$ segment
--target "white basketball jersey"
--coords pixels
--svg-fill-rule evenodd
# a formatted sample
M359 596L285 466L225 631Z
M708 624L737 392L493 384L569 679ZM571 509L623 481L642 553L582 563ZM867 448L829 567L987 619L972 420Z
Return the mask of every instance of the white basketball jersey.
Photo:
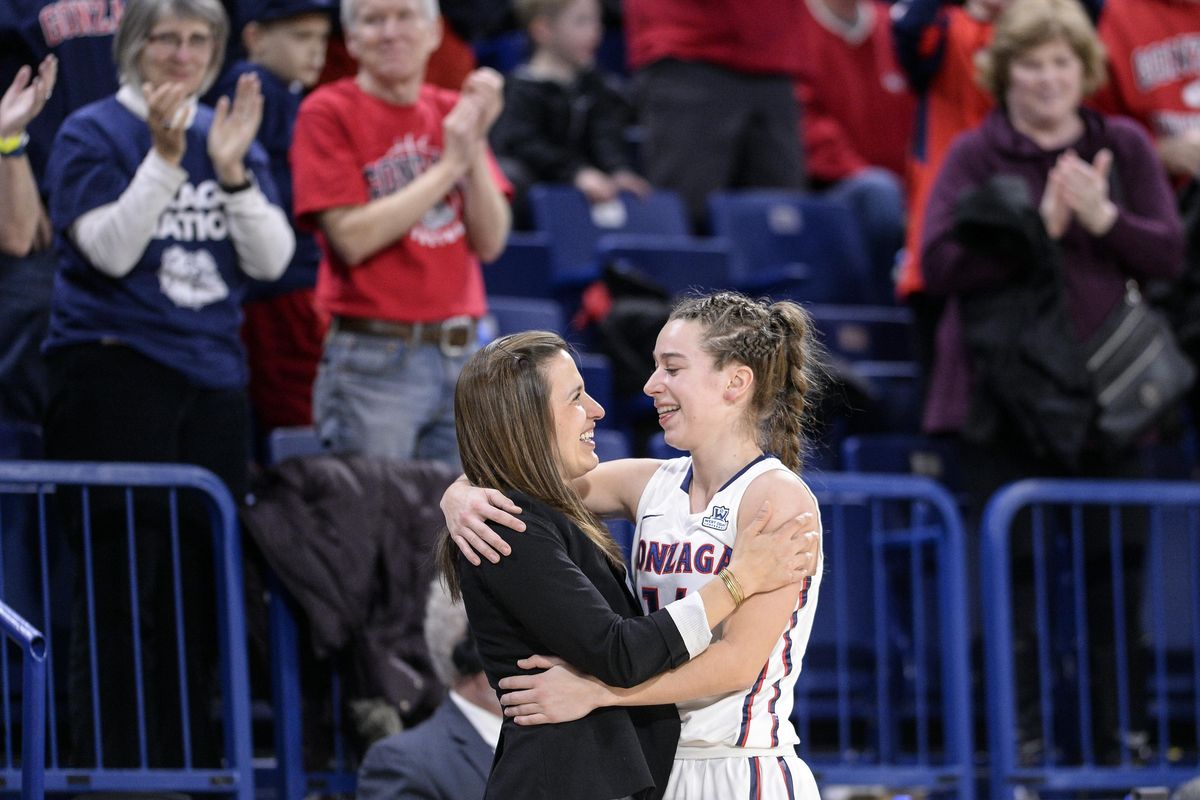
M731 561L740 504L747 489L755 478L768 471L788 469L778 458L762 456L744 468L721 488L702 512L690 514L688 491L692 477L692 458L686 457L666 461L651 478L640 498L632 550L634 588L646 611L651 612L703 586ZM750 689L677 704L683 721L678 757L687 757L689 748L732 748L775 749L786 746L789 751L799 740L789 719L793 704L793 692L809 637L817 604L823 560L819 558L815 575L805 581L788 624ZM714 639L721 637L721 625L714 632Z

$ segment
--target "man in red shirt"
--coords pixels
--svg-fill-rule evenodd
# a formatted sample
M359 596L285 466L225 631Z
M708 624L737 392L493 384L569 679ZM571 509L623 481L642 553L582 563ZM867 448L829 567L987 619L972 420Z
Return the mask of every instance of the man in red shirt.
M802 158L796 131L798 113L791 87L801 68L798 44L800 13L797 0L720 0L700 3L695 0L626 0L623 10L630 64L635 71L634 92L643 131L643 161L650 184L680 191L697 225L706 218L706 195L715 190L746 187L802 187L804 182Z
M331 326L314 389L314 416L322 439L335 451L458 462L453 416L453 392L460 368L476 347L476 322L486 309L480 260L493 260L504 248L509 229L508 186L487 149L486 135L502 108L502 78L490 69L471 72L460 94L423 84L426 63L441 39L442 24L435 0L342 0L342 20L350 53L359 61L358 75L322 86L302 103L291 150L296 219L315 232L322 250L316 293L318 306L331 315Z
M1103 112L1131 116L1140 122L1153 136L1160 157L1170 173L1180 181L1200 174L1200 55L1200 0L1107 0L1097 30L1109 53L1109 81L1095 97L1095 103Z
M903 184L916 102L894 56L889 6L881 0L805 0L797 5L801 8L803 69L795 91L805 115L801 132L810 178L816 188L827 189L827 196L843 200L855 211L868 242L877 290L871 301L889 303L892 296L892 269L905 235L905 205Z

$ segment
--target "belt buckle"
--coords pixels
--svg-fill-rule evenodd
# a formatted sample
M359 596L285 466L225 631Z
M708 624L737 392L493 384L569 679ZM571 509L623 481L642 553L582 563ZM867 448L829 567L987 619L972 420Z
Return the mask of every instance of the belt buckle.
M459 315L442 321L440 328L439 349L446 358L456 358L462 356L471 344L471 334L474 322L473 318L467 315ZM464 341L463 345L454 345L448 340L452 333L459 330L465 331Z

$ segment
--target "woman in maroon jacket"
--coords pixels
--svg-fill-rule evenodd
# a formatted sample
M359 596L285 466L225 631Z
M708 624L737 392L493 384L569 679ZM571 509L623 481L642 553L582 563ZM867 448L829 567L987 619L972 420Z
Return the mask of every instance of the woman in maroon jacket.
M957 235L963 200L1000 174L1028 193L1030 217L1060 266L1065 336L1085 344L1122 300L1129 280L1178 277L1183 267L1183 234L1166 174L1143 130L1127 119L1099 115L1081 106L1084 97L1098 86L1104 74L1104 52L1085 13L1075 0L1016 0L997 20L993 42L978 58L981 82L996 97L998 108L976 129L956 139L935 183L926 213L921 257L927 289L949 300L939 328L924 425L927 432L958 435L962 439L964 472L977 510L993 491L1009 481L1032 476L1135 477L1141 470L1137 452L1110 453L1088 439L1074 468L1036 452L1036 443L1022 436L1023 422L1004 410L980 424L984 406L995 412L998 383L980 380L981 373L996 365L980 362L979 350L969 350L964 332L974 302L1006 292L1047 266L1016 255L986 238L968 247ZM1112 671L1112 597L1098 584L1112 575L1097 537L1089 537L1089 575L1096 575L1088 590L1097 603L1089 610L1097 691L1116 691L1103 673ZM1127 538L1125 595L1131 629L1139 620L1137 579L1142 548ZM1117 741L1114 702L1096 703L1095 729L1104 747ZM1018 551L1016 596L1032 603L1032 580ZM1018 650L1027 643L1034 614L1018 614ZM1012 315L1031 313L1014 302Z

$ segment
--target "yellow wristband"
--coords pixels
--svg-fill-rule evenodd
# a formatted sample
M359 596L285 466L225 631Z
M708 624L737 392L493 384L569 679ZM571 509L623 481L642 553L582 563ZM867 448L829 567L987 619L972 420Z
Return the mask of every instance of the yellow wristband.
M29 138L27 131L20 134L0 138L0 156L7 157L16 157L24 154Z

